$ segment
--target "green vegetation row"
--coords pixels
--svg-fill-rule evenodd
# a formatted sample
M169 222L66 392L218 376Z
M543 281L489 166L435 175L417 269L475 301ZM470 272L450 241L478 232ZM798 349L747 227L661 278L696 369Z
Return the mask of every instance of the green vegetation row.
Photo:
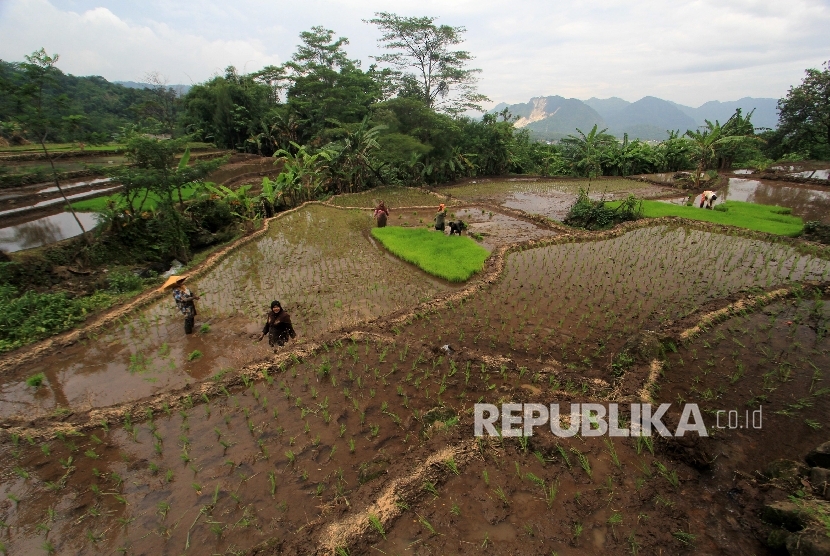
M802 219L791 214L791 209L774 206L762 205L737 201L728 201L715 206L714 210L702 209L696 206L682 206L666 202L642 200L642 216L652 218L667 216L675 216L688 219L732 226L779 235L795 237L801 234L803 227ZM619 207L620 202L611 202L606 204L611 208Z
M414 264L428 273L453 282L463 282L482 269L489 252L467 236L447 236L441 232L429 229L390 226L381 228L372 228L372 235L377 239L392 253L403 260Z

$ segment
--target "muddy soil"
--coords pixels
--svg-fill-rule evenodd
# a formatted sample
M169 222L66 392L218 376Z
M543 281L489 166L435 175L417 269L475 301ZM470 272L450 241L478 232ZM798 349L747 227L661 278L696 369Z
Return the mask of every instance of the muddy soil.
M424 189L404 187L380 187L368 191L334 196L329 202L336 206L347 207L374 208L382 199L393 215L399 207L422 207L435 206L437 211L437 206L441 203L449 204L451 200L439 193L434 193Z
M797 458L825 440L829 399L828 291L795 288L796 281L827 281L830 261L801 254L795 241L716 233L717 227L640 223L602 234L576 234L485 204L449 207L484 236L494 254L480 280L461 290L437 283L381 251L369 240L370 212L311 205L287 215L261 237L242 246L190 286L203 295L198 322L210 329L186 339L170 303L163 301L120 323L117 329L40 363L48 379L37 389L21 383L34 369L20 370L3 387L22 418L4 418L0 435L0 544L11 553L79 553L424 554L773 554L763 543L771 529L758 518L761 504L780 495L754 478L775 457ZM621 427L631 418L625 404L650 398L672 404L665 421L673 431L683 402L699 402L710 439L610 438L581 434L564 439L539 428L532 437L474 439L472 404L514 402L571 403L622 401ZM302 340L275 354L259 354L250 337L269 298L278 296L292 315ZM682 332L715 308L781 284L794 286L771 303L735 305L737 314L682 343ZM763 428L717 428L718 410L735 410L738 417L763 408ZM62 387L68 408L55 409L53 386L63 359L75 363L73 383ZM391 224L429 225L433 209L393 210ZM122 365L116 374L100 367L85 377L84 368L97 359ZM84 408L117 403L119 397L141 401L86 413ZM335 328L372 330L348 336ZM363 325L352 316L381 318ZM242 367L245 356L259 363Z
M417 315L398 328L402 338L414 344L449 345L503 356L529 367L541 362L559 369L563 380L578 384L585 377L606 377L613 358L643 331L655 331L694 312L707 303L739 292L802 280L826 280L830 273L830 262L796 253L793 249L756 240L725 236L681 227L657 226L637 229L608 240L575 242L565 236L555 244L510 253L505 260L505 268L497 280L453 306Z
M503 246L556 236L560 231L539 224L528 218L523 218L510 214L506 214L503 208L496 206L450 206L447 210L447 222L461 220L469 227L462 233L469 236L478 237L482 246L491 251ZM400 210L389 215L388 225L392 226L433 227L433 219L436 211L429 209ZM450 233L448 228L444 233Z
M657 198L675 194L674 190L648 183L618 178L601 178L590 182L580 179L518 178L508 179L485 179L471 180L463 184L438 188L437 191L469 202L486 202L560 221L564 219L582 187L587 189L591 198L613 200L624 198L631 194L641 198Z
M202 297L198 302L197 333L204 325L206 331L186 337L181 316L170 299L162 299L100 335L63 349L29 365L21 365L0 378L0 416L39 415L62 407L85 408L106 406L169 390L266 357L270 352L266 339L255 344L271 299L279 299L290 314L300 341L314 339L325 333L408 308L439 293L463 287L430 276L386 253L368 234L373 221L368 213L313 205L273 222L266 234L238 249L189 287ZM47 375L46 386L36 392L25 385L25 379L42 371ZM111 389L113 380L118 380L123 387ZM339 230L333 240L331 230Z

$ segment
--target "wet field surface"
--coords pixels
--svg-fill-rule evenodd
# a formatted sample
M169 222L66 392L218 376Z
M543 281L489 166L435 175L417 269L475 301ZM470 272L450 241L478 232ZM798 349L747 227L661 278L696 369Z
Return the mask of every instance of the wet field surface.
M460 185L438 188L437 191L468 202L486 202L561 221L567 214L569 208L573 203L581 188L586 189L592 199L619 200L632 194L640 198L664 197L676 193L671 189L665 188L648 183L619 178L603 178L591 181L575 179L523 178L511 179L476 179Z
M40 417L39 427L4 432L0 461L0 541L10 553L245 554L456 554L773 554L762 544L771 527L759 521L760 506L776 493L747 478L779 456L796 459L827 438L822 426L830 409L827 293L799 293L708 327L703 335L681 342L673 328L731 300L784 285L830 280L830 263L787 244L676 225L644 225L616 233L569 236L507 210L518 195L538 196L547 211L558 193L553 186L504 181L473 191L457 188L447 220L463 219L491 252L519 242L538 242L506 254L501 272L468 294L390 256L371 240L371 212L312 205L275 219L265 234L241 246L189 286L200 295L197 333L186 337L171 299L164 299L115 324L111 330L0 377L0 417L18 424ZM672 439L557 436L540 428L531 437L474 439L471 412L474 403L560 403L566 416L571 403L639 400L640 389L673 406L666 421L676 423L680 403L699 402L707 427L715 428L717 409L764 409L762 430L726 430L691 445ZM291 314L299 339L276 354L256 339L270 299L279 299ZM388 225L430 226L435 209L403 209L402 202L431 207L441 200L423 191L383 191L392 211ZM658 336L663 371L652 376L647 358L620 359L640 338ZM75 428L85 410L132 401L129 409ZM605 192L623 196L644 184L622 179ZM346 206L372 207L374 195L335 198ZM411 311L439 295L450 295L448 302ZM24 379L40 371L47 377L38 389ZM388 317L394 325L365 323L376 317Z
M824 223L830 223L830 189L825 187L773 181L768 181L733 177L728 179L727 185L716 190L718 197L714 204L718 204L728 201L739 201L765 205L771 205L784 207L792 209L792 214L800 217L805 221L818 221ZM688 197L677 197L668 201L678 204L686 204Z
M372 222L368 213L313 205L274 221L265 236L241 247L189 287L202 298L197 303L196 335L185 336L182 319L170 298L159 301L99 337L71 347L0 378L0 415L7 416L24 412L51 411L58 407L100 407L138 398L196 381L269 355L267 339L255 344L271 300L279 299L293 319L299 338L312 339L326 332L414 306L436 294L460 287L434 278L386 253L368 234ZM39 372L47 374L47 384L35 394L24 383L25 378ZM111 389L112 380L119 380L119 389ZM339 230L333 239L331 230Z

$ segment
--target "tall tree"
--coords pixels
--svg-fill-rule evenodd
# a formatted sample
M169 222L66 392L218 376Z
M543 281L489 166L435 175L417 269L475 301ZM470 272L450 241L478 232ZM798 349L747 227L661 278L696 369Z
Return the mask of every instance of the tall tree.
M36 138L50 164L55 185L79 227L85 240L89 242L85 229L63 191L53 159L47 148L46 143L54 129L59 126L57 118L60 118L60 105L66 105L66 99L61 97L56 98L53 106L47 106L46 87L55 82L56 64L59 58L58 53L51 56L42 48L32 54L25 56L26 62L20 64L27 79L17 93L21 98L29 101L20 115L22 123L29 133Z
M808 69L801 85L790 88L785 98L780 99L778 103L779 117L779 126L776 139L792 151L796 150L805 152L813 158L823 158L830 157L830 60L823 64L823 70Z
M467 110L483 111L481 103L490 99L476 91L477 75L482 70L468 68L467 64L474 59L468 51L450 49L463 42L462 36L467 30L462 26L435 25L435 17L403 17L387 12L377 12L375 18L367 21L379 27L383 34L378 41L386 49L394 51L374 58L379 62L389 64L398 71L398 82L401 96L418 96L428 107L456 115Z

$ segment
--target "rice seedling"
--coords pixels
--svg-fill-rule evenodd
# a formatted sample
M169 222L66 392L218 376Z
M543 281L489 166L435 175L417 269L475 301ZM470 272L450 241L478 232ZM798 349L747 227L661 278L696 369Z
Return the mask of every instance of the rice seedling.
M386 533L380 520L375 514L369 513L367 517L369 523L372 528L385 539L386 537Z

